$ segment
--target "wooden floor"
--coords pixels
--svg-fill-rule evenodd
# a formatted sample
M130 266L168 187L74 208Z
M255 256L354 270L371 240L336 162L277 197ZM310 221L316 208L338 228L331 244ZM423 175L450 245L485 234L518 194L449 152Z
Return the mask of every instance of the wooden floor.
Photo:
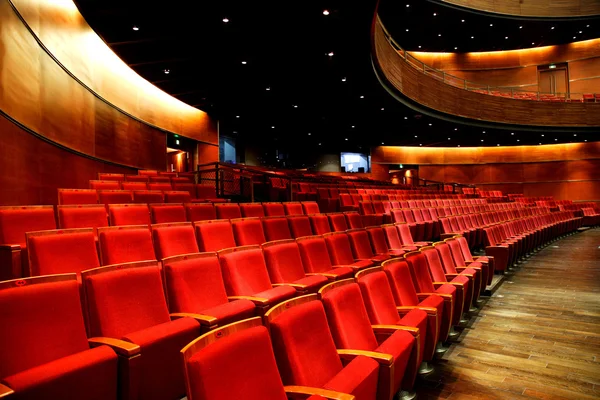
M418 399L600 399L600 228L573 235L553 243L507 274L501 286L473 317L459 339L435 365L436 371L417 384Z

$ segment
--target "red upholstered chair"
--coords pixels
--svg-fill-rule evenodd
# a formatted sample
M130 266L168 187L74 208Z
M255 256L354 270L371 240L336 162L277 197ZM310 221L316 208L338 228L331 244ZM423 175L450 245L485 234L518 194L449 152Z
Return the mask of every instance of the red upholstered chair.
M312 236L313 233L310 221L308 216L301 215L303 216L296 215L298 216L288 216L287 219L291 234L293 238L297 238L305 236Z
M304 214L309 215L315 214L319 214L320 210L317 202L307 201L306 202L302 202L302 206L304 211Z
M427 260L423 254L419 252L411 252L403 255L410 269L412 279L415 290L423 296L426 294L436 294L443 297L446 302L450 303L452 307L452 312L447 314L452 315L451 325L455 326L460 324L464 303L464 299L457 294L457 287L447 283L433 283L428 265ZM451 327L449 337L451 338L459 336Z
M263 254L260 246L243 246L234 248L225 249L218 252L221 267L226 290L229 296L246 296L250 296L257 306L260 312L264 313L267 309L273 305L290 298L296 296L296 291L293 287L283 284L272 284L270 280Z
M378 362L355 351L338 351L333 340L322 303L317 300L317 295L313 294L290 300L270 310L265 316L268 322L274 351L279 371L285 385L294 385L309 386L342 392L354 395L359 400L376 400L379 369ZM392 356L382 357L380 362L389 364L394 360ZM349 360L345 367L341 360Z
M347 234L343 232L336 232L323 235L326 243L332 265L347 266L357 269L362 269L371 267L375 265L374 262L368 259L355 259L352 250L349 239Z
M308 216L311 226L312 230L315 235L320 235L331 232L331 229L328 216L324 214L315 214ZM343 218L343 215L340 216ZM345 223L345 218L344 221Z
M206 329L210 329L243 319L253 317L255 313L255 307L253 302L247 299L229 300L225 288L218 258L215 252L207 253L186 254L164 258L162 264L166 290L170 313L193 313L207 316L206 322L201 323Z
M413 246L419 247L428 246L432 244L432 242L428 242L424 241L415 242L411 233L409 224L405 223L394 223L397 229L400 236L400 239L404 247Z
M266 242L265 234L263 228L262 221L257 217L252 218L231 219L231 223L236 245L238 246L255 245L259 245Z
M133 203L141 203L145 204L154 203L164 203L164 195L162 191L158 190L133 190Z
M192 183L193 179L194 181L193 173L189 173L192 175L188 176L182 176L180 173L178 177L174 176L171 176L171 182L172 184L179 183ZM195 192L192 196L194 197L196 196Z
M296 239L300 252L304 269L308 273L319 273L324 275L333 280L349 278L353 276L355 269L350 267L342 266L333 266L327 249L327 245L322 236L310 236Z
M108 226L108 217L106 209L104 205L63 205L57 206L58 220L58 227L62 229L87 228L91 227L94 231L95 236L98 228Z
M148 177L148 178L151 176L156 176L158 175L158 171L154 170L138 170L138 175L142 175Z
M117 399L118 358L114 351L108 346L89 347L92 341L88 342L81 307L79 285L74 274L37 277L0 283L0 339L0 352L2 360L0 364L0 396L10 398L29 400L46 399L79 399L102 400Z
M98 203L103 204L128 204L133 202L132 192L124 190L98 190Z
M345 212L344 215L346 219L349 229L357 229L364 228L363 216L362 216L356 212Z
M421 309L427 313L428 317L428 330L432 335L436 332L438 343L445 342L450 331L452 316L452 307L451 303L445 304L443 297L435 294L427 295L422 295L416 291L411 275L410 269L405 259L396 258L383 263L382 267L387 277L394 299L396 306L408 311L413 308ZM426 343L426 354L432 350L428 348L430 343ZM440 352L446 351L440 345Z
M447 274L443 267L439 254L433 246L426 246L419 250L426 258L431 277L434 283L449 283L456 286L457 292L457 298L459 302L464 299L463 308L462 312L465 313L469 311L473 297L473 276L466 273L462 275L456 274Z
M327 214L331 228L333 232L344 232L349 229L348 223L344 214L342 213L333 213L331 214ZM320 233L318 234L322 234L324 233Z
M149 176L150 183L151 182L171 182L171 180L169 176L167 176L159 174L159 176Z
M251 217L261 217L265 216L263 206L259 203L241 203L239 204L242 216L242 217L246 218Z
M216 199L217 197L214 184L197 184L196 187L196 198L201 199Z
M381 226L382 231L383 230L388 248L397 251L399 250L404 251L414 251L419 250L417 246L404 245L401 240L398 230L394 224L385 224Z
M389 248L386 240L386 236L383 229L380 227L367 227L366 230L369 239L374 253L378 255L381 254L390 255L388 256L395 257L402 256L406 251L399 249L393 249Z
M185 222L187 221L185 209L183 204L150 204L149 206L151 218L153 224L169 223L180 222Z
M172 189L170 182L152 182L148 184L148 189L154 191L171 191Z
M319 288L328 282L328 277L322 274L308 274L304 271L300 252L296 240L290 239L269 242L265 243L261 246L271 282L278 284L288 284L296 289L299 293L304 294L317 292Z
M471 252L469 248L467 240L462 236L454 236L459 244L464 258L467 266L471 263L476 261L481 263L485 267L486 263L488 265L488 269L486 284L491 286L493 277L494 269L494 256L472 256Z
M147 183L145 182L122 182L120 187L124 190L139 191L144 191L148 189ZM136 202L135 199L135 195L134 198L134 202Z
M111 226L136 225L150 225L151 221L147 204L122 204L120 205L112 204L108 206L108 212Z
M121 182L125 180L124 174L116 173L98 173L98 179L102 181L116 181Z
M288 239L292 239L292 237L286 217L263 217L261 219L266 239L270 241Z
M188 314L171 316L168 310L161 277L161 271L154 261L106 266L82 272L82 280L86 297L90 336L122 340L139 346L141 355L137 360L120 370L128 379L119 383L128 388L135 394L129 398L136 399L180 399L185 393L185 384L179 353L184 346L200 335L200 323ZM204 320L200 315L199 320Z
M404 326L417 338L417 350L408 366L405 378L405 387L412 387L417 373L429 373L433 369L426 364L433 359L437 342L437 331L429 333L427 329L428 321L427 313L420 309L398 309L395 303L388 279L381 267L377 267L368 270L362 271L356 275L356 282L358 283L371 324L378 325L397 325Z
M194 223L196 236L199 250L202 252L216 251L236 246L235 240L231 224L229 220L211 220L209 221L199 221Z
M380 364L378 391L377 398L389 400L395 398L395 394L402 389L402 382L409 362L417 363L418 349L417 340L412 333L406 331L403 326L385 327L371 324L358 284L349 279L330 284L320 289L319 294L325 309L331 333L337 348L342 349L354 349L392 355L394 360L389 364ZM410 390L413 388L404 386L404 390Z
M214 206L216 211L217 219L234 219L242 217L239 205L237 204L215 204Z
M188 400L211 400L234 399L257 400L285 400L288 394L296 396L301 394L311 400L330 399L348 400L354 397L340 393L316 388L294 386L284 387L276 363L267 329L261 325L261 319L256 317L225 326L214 331L206 333L187 345L182 351L186 381L187 395Z
M165 201L165 203L187 203L191 202L192 198L188 191L164 191Z
M351 229L346 232L349 240L354 258L361 260L369 260L376 264L379 264L384 261L391 258L387 253L381 254L375 254L371 245L366 229Z
M95 268L100 266L97 252L94 232L93 228L82 228L78 229L67 229L33 232L27 233L27 242L29 261L29 276L35 276L68 273L79 273L84 270Z
M304 214L304 210L301 203L299 202L285 202L283 204L285 215L302 215Z
M439 251L441 257L448 257L448 252L451 256L454 264L450 264L446 272L449 273L462 273L473 274L475 283L474 301L484 292L488 281L489 265L473 261L469 263L467 263L463 256L459 242L454 238L451 238L444 240L445 246L440 243L434 243L434 247ZM445 263L443 258L444 267L446 270L446 261Z
M285 210L282 204L280 203L273 202L270 202L266 203L262 203L263 208L265 213L265 216L285 216Z
M96 189L58 189L58 204L63 205L95 204L98 202L98 197Z
M186 215L187 217L187 221L192 222L209 220L213 220L217 219L215 207L212 203L197 203L195 204L185 204Z
M28 264L26 237L26 232L56 229L56 224L53 206L5 206L0 208L0 280L6 280L19 278L26 275L29 269Z
M137 226L124 226L101 228L98 229L98 233L100 256L101 265L108 265L140 261L152 260L156 260L152 240L152 236L148 226L139 225Z
M149 177L146 175L125 175L125 180L129 182L147 182L149 181Z
M169 223L152 225L152 235L156 257L160 260L165 258L184 254L197 253L199 251L192 223L186 222L180 223Z
M173 182L172 180L172 184L173 190L178 191L184 191L189 193L191 199L195 199L196 197L196 188L194 184L188 181L189 182Z
M120 182L114 181L105 181L95 180L91 180L89 181L90 189L101 190L120 190L121 188Z

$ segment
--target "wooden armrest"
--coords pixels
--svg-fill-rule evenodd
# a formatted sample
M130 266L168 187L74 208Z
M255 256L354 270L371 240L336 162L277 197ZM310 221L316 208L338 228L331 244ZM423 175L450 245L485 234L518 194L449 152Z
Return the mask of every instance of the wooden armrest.
M459 282L433 282L435 288L437 284L437 288L438 287L445 284L451 284L451 285L463 288L463 283Z
M419 335L419 328L407 326L399 325L373 325L371 326L375 333L391 334L399 330L403 330L407 331L411 333L415 336Z
M397 307L396 307L399 313L405 313L410 311L414 309L421 310L425 311L428 315L437 315L437 310L435 307L419 306L399 306Z
M335 279L337 276L333 274L323 273L306 273L306 276L323 276L329 279Z
M0 398L8 397L10 395L14 393L14 389L13 391L11 388L0 383Z
M284 386L284 389L287 394L298 394L311 396L314 395L318 395L331 400L353 400L356 398L352 395L338 392L330 390L310 387L292 385L294 386Z
M249 296L243 296L239 295L241 296L228 296L228 300L249 300L255 303L256 305L265 306L269 305L269 300L265 298Z
M199 322L201 325L208 326L212 326L216 325L217 318L212 316L192 313L171 313L170 316L172 320L183 318L192 318Z
M458 276L464 276L468 277L472 279L473 277L473 275L471 274L458 274L448 273L450 274L445 274L445 275L447 279L454 278Z
M19 244L0 244L0 250L5 250L16 251L21 249L21 248Z
M373 359L380 364L387 365L391 365L393 362L393 356L389 354L377 352L360 350L350 349L337 349L338 356L343 359L350 360L357 356L365 356Z
M417 293L418 300L419 299L425 298L432 295L433 295L448 299L452 299L452 294L446 293Z
M302 284L290 283L273 283L272 285L273 287L288 286L292 287L298 290L303 290L307 288L307 285Z
M124 356L131 357L135 355L140 354L141 349L139 345L122 340L113 338L103 337L93 337L88 339L88 342L92 348L101 345L106 345L110 347L119 355Z

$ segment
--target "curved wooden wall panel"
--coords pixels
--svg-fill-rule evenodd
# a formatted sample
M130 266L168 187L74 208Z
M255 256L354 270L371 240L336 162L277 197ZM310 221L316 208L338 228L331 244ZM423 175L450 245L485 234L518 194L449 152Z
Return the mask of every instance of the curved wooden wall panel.
M149 124L187 137L217 145L218 141L216 123L204 112L188 105L162 91L141 77L124 63L102 40L85 21L72 0L10 0L19 14L35 35L67 70L88 87L111 104Z
M113 165L81 156L36 137L7 119L0 114L0 190L0 205L14 205L57 204L57 188L88 188L89 180L97 179L98 172L133 174L137 173L136 169Z
M522 0L440 0L443 2L464 7L487 12L517 16L538 17L569 17L592 16L600 14L600 2L593 0Z
M476 120L500 123L536 126L573 127L593 127L600 126L600 103L560 103L517 100L477 93L452 86L423 73L407 63L404 59L387 40L381 23L377 17L374 28L374 60L377 64L384 78L398 91L405 96L422 105L440 112Z
M166 163L166 134L159 129L146 124L121 112L96 96L75 80L46 53L31 34L15 12L7 0L0 0L0 98L0 109L9 116L33 131L61 145L90 156L132 167L164 170Z

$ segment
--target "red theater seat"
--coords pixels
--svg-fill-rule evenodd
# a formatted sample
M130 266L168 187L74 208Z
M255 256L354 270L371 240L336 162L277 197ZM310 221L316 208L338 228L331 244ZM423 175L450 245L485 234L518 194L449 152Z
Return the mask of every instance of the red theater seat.
M319 274L313 274L307 275L303 268L302 260L298 246L295 240L290 239L264 243L261 247L263 250L265 261L271 282L278 284L288 284L294 287L300 294L314 293L322 286L327 283L328 279L326 276Z
M349 240L354 258L360 260L369 260L376 264L379 264L391 257L387 253L381 254L374 254L367 231L364 229L351 229L346 232Z
M216 212L214 205L210 203L206 203L204 204L185 204L186 213L187 221L192 222L209 220L213 220L217 219Z
M95 204L98 203L98 195L96 189L58 189L58 204L63 205Z
M293 238L297 238L305 236L310 236L314 234L311 227L311 223L308 216L301 216L288 216L287 218L291 234Z
M395 225L397 229L402 243L404 247L415 247L420 248L418 247L428 246L432 244L432 242L421 241L419 242L415 242L411 233L410 229L410 225L406 223L396 223Z
M311 226L312 230L316 235L320 235L331 232L331 229L328 216L324 214L316 214L314 215L310 215L308 216ZM344 218L343 215L340 217Z
M188 191L164 191L165 203L187 203L191 202L192 198Z
M125 175L125 180L129 182L148 182L149 178L147 175Z
M56 229L56 224L53 206L4 206L0 208L0 280L15 279L26 275L29 269L28 264L26 237L26 232L49 230Z
M357 229L364 228L363 216L355 212L345 212L344 215L346 219L349 229Z
M186 213L183 204L149 204L151 219L153 224L169 223L180 222L187 222Z
M169 182L169 184L171 180L169 176L161 175L159 176L149 176L150 183L151 182L161 182L159 183L165 182Z
M237 204L215 204L214 206L216 211L217 219L234 219L242 217L239 205Z
M198 247L201 252L217 251L228 248L235 247L236 244L231 224L229 220L210 220L208 221L199 221L194 223Z
M270 241L288 239L292 239L292 237L286 217L265 217L261 219L266 239Z
M136 191L140 191L147 190L148 188L147 183L143 182L122 182L121 185L121 189L126 190Z
M108 206L108 212L111 226L138 225L150 225L151 221L147 204L124 204L120 205L116 204L112 204Z
M180 399L185 393L185 383L181 363L180 349L200 335L200 325L194 318L184 317L171 320L165 298L160 269L155 262L140 262L102 267L82 272L82 277L87 303L87 312L91 336L110 338L126 341L139 346L141 356L127 365L119 365L128 380L121 383L139 394L139 399Z
M164 203L164 195L162 191L158 190L133 190L133 203L141 203L145 204L154 203Z
M246 299L229 301L225 288L218 258L216 253L205 253L187 254L165 258L162 262L169 308L172 313L193 313L207 316L206 321L201 323L205 329L213 329L218 326L222 326L231 322L253 317L255 313L255 307L253 302Z
M148 226L137 225L139 226L124 226L101 228L98 229L98 233L100 256L101 265L108 265L150 260L156 260L152 240L152 236Z
M308 202L302 202L302 206L305 214L308 215L317 214L321 213L317 202L310 202L306 201Z
M297 202L285 202L283 204L285 215L302 215L304 214L304 210L301 203Z
M186 380L188 399L201 400L239 399L252 400L287 400L286 393L295 396L301 395L309 400L330 399L345 399L344 394L315 388L303 387L284 387L276 363L267 329L261 325L261 318L254 318L233 324L205 334L191 343L182 350ZM245 357L240 357L240 352Z
M312 236L300 238L296 240L301 256L304 269L307 273L318 273L323 275L332 280L338 280L352 277L354 273L354 269L350 267L332 265L330 257L327 249L327 245L322 236Z
M180 223L169 223L152 225L152 234L155 252L157 259L161 260L165 258L185 254L197 253L199 251L192 223L186 222Z
M488 270L486 284L491 286L494 272L494 256L472 256L471 252L469 248L468 243L463 236L454 236L459 244L464 258L467 265L475 261L479 262L483 265L488 264Z
M338 353L329 329L327 320L322 303L316 300L317 295L308 295L287 302L273 309L267 314L273 347L279 371L285 385L296 385L316 387L351 394L362 400L376 400L378 382L379 368L378 362L371 358L360 355L345 356ZM342 359L351 360L344 366ZM392 356L386 358L387 362L391 362ZM298 332L304 333L299 336Z
M231 225L232 227L236 245L238 246L255 245L259 245L266 242L265 234L263 230L263 226L259 218L243 218L239 219L235 219L231 220Z
M347 234L343 232L336 232L323 235L325 240L332 265L341 266L348 266L355 269L362 269L371 267L375 265L375 263L369 259L355 259L352 250L349 238Z
M238 206L240 206L242 217L246 218L249 217L261 217L265 216L263 206L259 203L242 203Z
M96 236L97 228L108 226L108 215L104 205L67 205L63 206L57 206L58 220L58 227L62 229L87 228L92 227Z
M290 298L296 296L296 290L292 287L288 285L273 285L270 281L262 251L260 246L243 246L218 251L224 281L227 293L235 298L238 296L250 296L262 313L273 305Z
M386 240L386 236L384 231L382 227L367 227L366 230L372 247L375 254L385 254L394 257L402 256L406 251L399 249L395 249L389 248Z
M328 214L327 217L331 226L331 230L334 232L344 232L349 229L348 223L344 214L342 213L334 213L332 214ZM322 234L324 233L316 232L315 233Z
M461 248L458 240L454 238L444 240L452 256L454 263L450 264L450 268L446 272L453 273L462 273L463 271L471 269L475 271L474 273L476 289L480 290L473 295L478 297L480 293L484 292L487 284L489 271L489 265L473 261L467 263L463 256ZM438 251L445 246L435 244L434 245ZM492 275L493 271L491 271Z
M89 181L90 187L90 189L101 190L120 190L121 186L120 182L114 181L107 181L91 180Z
M172 189L170 182L154 182L148 184L148 189L154 191L171 191Z
M96 244L94 232L93 228L82 228L78 229L65 229L27 233L27 243L29 259L29 276L35 276L68 273L79 273L84 270L99 267L100 265L96 248Z
M98 179L102 181L116 181L120 182L125 180L124 175L125 174L113 173L98 173Z
M394 358L390 364L380 362L380 369L377 399L393 399L395 394L402 389L402 383L409 362L416 363L418 350L417 340L412 333L408 332L401 326L390 326L386 327L371 325L359 286L350 280L324 286L319 292L325 309L331 333L337 348L342 349L355 349L374 352L384 355L390 355ZM412 385L405 385L404 389L408 390L412 389ZM412 367L413 371L416 365Z
M3 327L0 331L0 353L2 357L0 364L0 381L14 392L6 397L26 400L57 399L117 400L118 357L109 346L101 346L91 349L87 339L81 307L78 285L75 274L64 275L37 277L11 282L0 283L0 323Z
M172 182L172 184L173 190L178 191L184 191L189 193L191 199L195 199L196 197L196 189L195 185L189 182L185 183L179 182Z
M269 203L262 203L263 208L265 213L265 216L285 216L285 210L282 204L280 203L271 202Z
M127 204L133 202L132 192L123 190L98 190L98 203L103 204Z
M213 184L197 184L196 187L196 197L197 199L201 199L210 200L217 199L217 194L216 196L215 188Z

